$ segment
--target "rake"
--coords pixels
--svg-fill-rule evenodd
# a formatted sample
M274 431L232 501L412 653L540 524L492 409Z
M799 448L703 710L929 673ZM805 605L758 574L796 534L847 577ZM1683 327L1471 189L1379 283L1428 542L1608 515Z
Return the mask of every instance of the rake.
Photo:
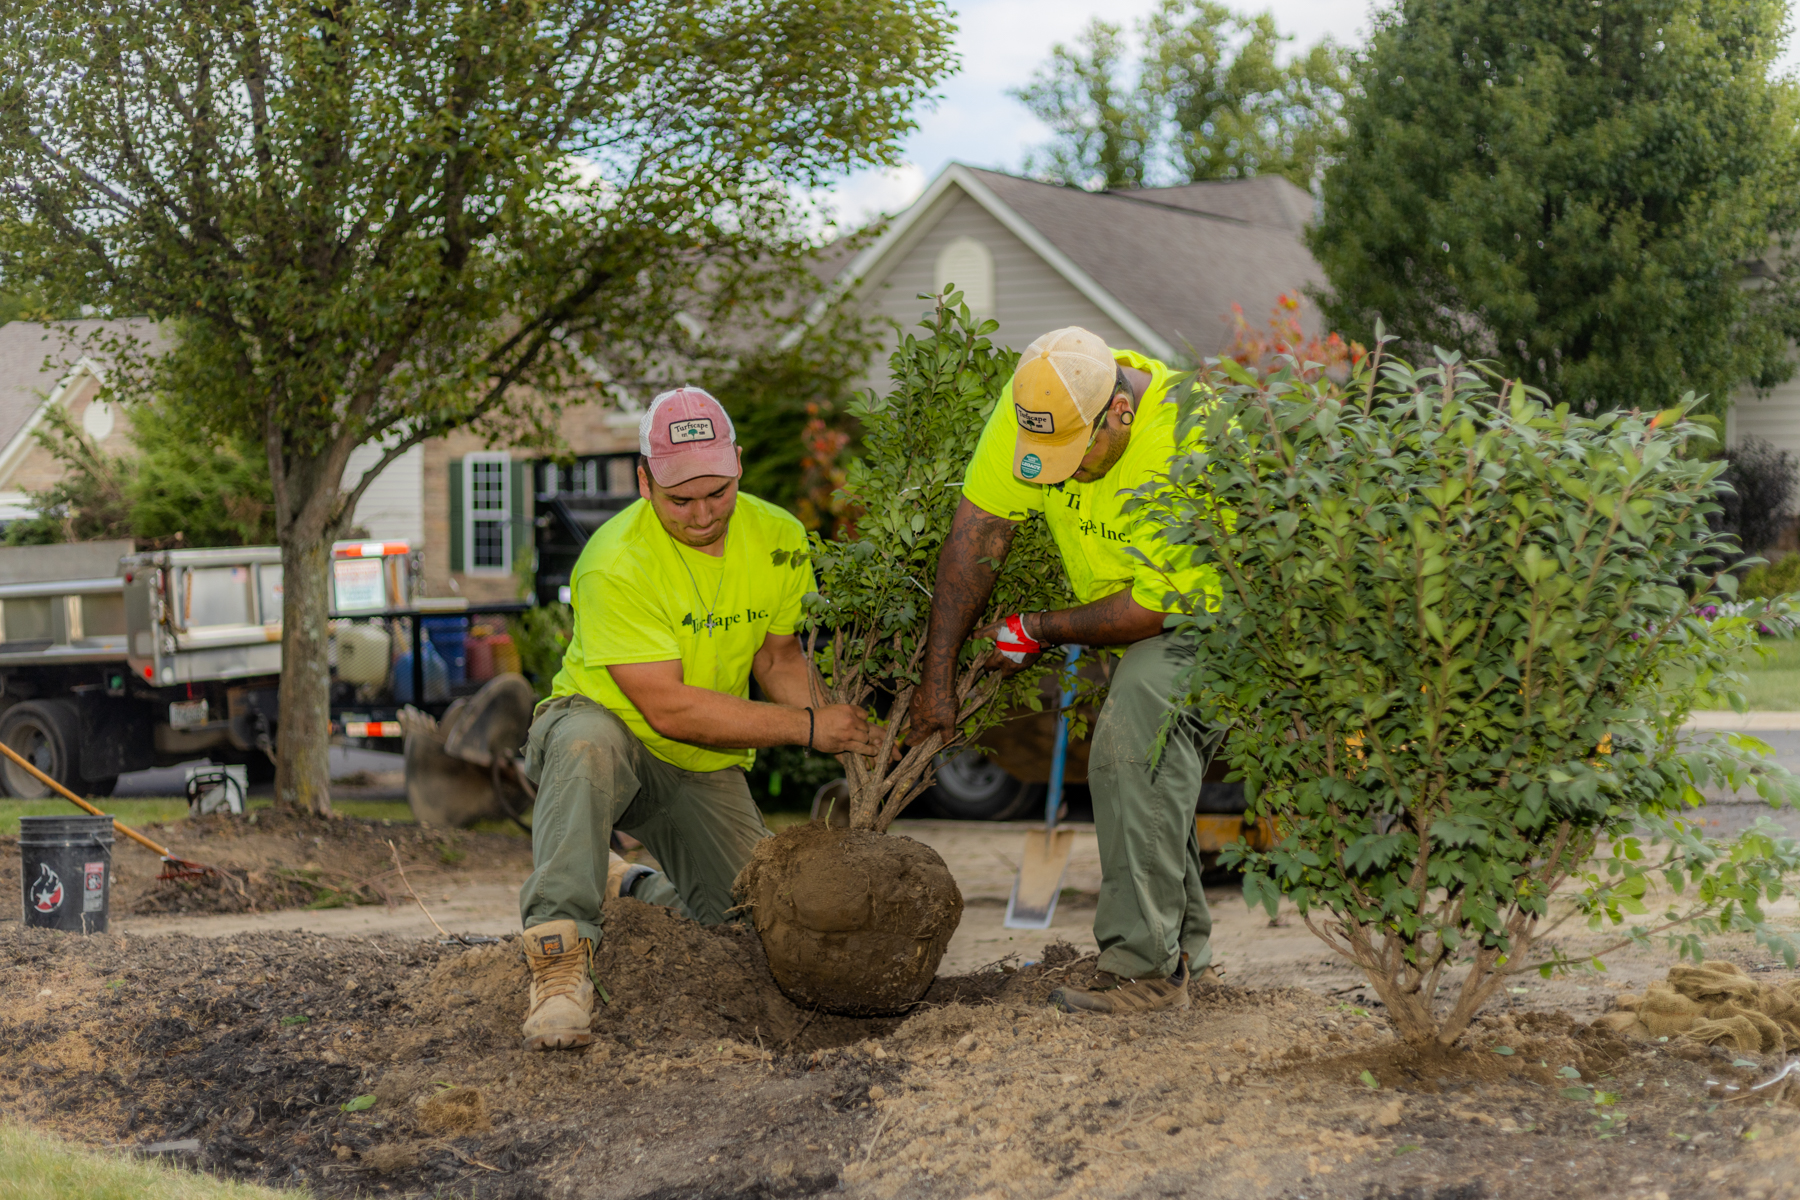
M164 866L159 879L189 879L212 875L229 878L228 873L214 866L181 858L141 833L114 819L113 826L115 832L131 839L159 856ZM104 812L74 794L3 742L0 742L0 752L57 793L91 815L106 816Z

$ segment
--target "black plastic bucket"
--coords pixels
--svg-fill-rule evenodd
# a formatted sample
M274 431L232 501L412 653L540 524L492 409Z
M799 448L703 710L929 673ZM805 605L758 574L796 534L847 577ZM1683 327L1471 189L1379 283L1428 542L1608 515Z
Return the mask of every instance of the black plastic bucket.
M110 816L21 816L19 845L22 871L24 923L28 926L87 933L103 932L107 929L114 822Z

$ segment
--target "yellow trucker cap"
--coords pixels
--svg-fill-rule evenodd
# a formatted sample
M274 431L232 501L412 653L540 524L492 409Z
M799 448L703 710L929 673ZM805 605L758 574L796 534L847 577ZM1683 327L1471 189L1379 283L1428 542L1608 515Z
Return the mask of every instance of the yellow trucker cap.
M1111 351L1100 337L1080 327L1066 327L1041 335L1024 350L1012 379L1012 394L1019 430L1015 446L1014 473L1022 481L1043 484L1061 483L1074 474L1086 452L1091 426L1112 397L1118 369Z

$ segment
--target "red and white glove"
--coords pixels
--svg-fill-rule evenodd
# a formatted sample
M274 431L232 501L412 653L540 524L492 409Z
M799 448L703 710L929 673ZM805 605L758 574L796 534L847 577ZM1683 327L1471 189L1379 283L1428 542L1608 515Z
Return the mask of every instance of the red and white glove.
M1022 614L1011 614L1000 623L999 635L996 639L996 647L1005 658L1014 663L1022 663L1028 657L1042 651L1045 647L1025 631Z

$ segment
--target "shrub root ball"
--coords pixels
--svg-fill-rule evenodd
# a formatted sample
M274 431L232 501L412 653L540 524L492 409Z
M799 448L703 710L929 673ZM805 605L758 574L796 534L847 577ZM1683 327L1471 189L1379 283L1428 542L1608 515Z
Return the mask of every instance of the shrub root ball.
M961 893L942 858L929 847L903 836L803 823L762 841L734 885L738 900L750 909L773 975L782 992L797 1004L852 1016L888 1015L902 1011L925 996L964 909Z

